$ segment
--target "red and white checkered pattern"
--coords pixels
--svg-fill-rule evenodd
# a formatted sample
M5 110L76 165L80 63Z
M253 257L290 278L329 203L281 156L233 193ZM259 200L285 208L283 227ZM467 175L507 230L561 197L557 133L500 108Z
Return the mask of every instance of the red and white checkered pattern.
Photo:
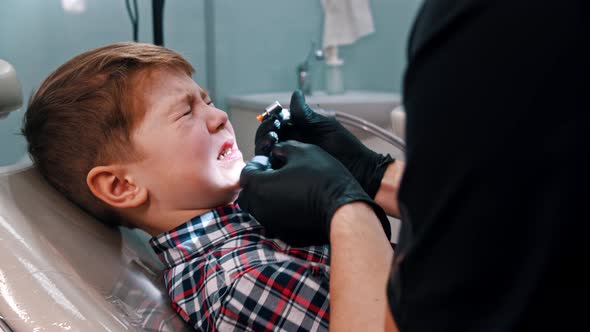
M150 244L167 267L164 277L174 309L195 329L205 331L327 331L329 318L329 251L328 246L292 247L277 239L269 238L261 225L250 215L240 210L237 205L227 205L215 209L193 219L175 229L151 239Z

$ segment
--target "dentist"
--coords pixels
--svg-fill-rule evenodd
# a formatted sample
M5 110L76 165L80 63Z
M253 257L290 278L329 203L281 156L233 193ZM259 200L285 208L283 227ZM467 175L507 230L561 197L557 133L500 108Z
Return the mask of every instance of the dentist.
M310 109L299 92L294 93L290 106L293 126L277 128L274 122L263 122L257 133L257 149L266 144L268 131L276 130L283 141L271 148L272 171L250 161L242 171L240 204L270 230L290 242L322 241L331 245L331 328L335 331L482 331L574 330L586 325L590 276L584 266L590 259L587 201L590 197L590 115L587 92L590 58L587 43L590 9L587 1L425 0L410 36L408 66L404 81L403 101L407 114L406 165L369 150L333 120L321 117ZM392 216L401 216L402 226L394 257L374 202Z

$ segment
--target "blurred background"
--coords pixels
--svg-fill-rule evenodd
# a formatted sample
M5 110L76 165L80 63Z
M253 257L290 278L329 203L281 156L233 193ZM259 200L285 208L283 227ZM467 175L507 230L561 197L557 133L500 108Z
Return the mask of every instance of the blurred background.
M233 96L295 90L298 86L296 67L306 59L313 42L321 48L324 16L321 0L167 0L163 12L163 45L180 53L188 59L197 70L194 78L197 83L210 91L217 106L231 114L227 101ZM108 43L133 40L133 29L125 0L0 0L0 58L14 65L22 86L25 102L46 76L67 60L79 53ZM400 93L406 57L406 41L421 0L369 0L375 32L339 49L340 57L346 62L342 68L343 83L347 90L364 90ZM0 166L17 162L26 157L26 142L20 134L21 122L25 107L0 120ZM137 0L137 40L142 42L154 43L152 0ZM310 62L309 76L313 90L322 90L325 85L325 62L316 60Z

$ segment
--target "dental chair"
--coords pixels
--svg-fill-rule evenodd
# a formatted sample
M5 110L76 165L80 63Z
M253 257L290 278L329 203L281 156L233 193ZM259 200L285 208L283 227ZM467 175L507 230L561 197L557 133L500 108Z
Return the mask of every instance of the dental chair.
M141 231L122 228L114 229L104 226L71 203L46 183L28 159L13 165L0 167L0 331L192 331L171 308L168 296L163 283L162 272L163 267L148 244L149 235ZM0 59L0 119L9 112L20 108L21 98L20 86L12 67Z

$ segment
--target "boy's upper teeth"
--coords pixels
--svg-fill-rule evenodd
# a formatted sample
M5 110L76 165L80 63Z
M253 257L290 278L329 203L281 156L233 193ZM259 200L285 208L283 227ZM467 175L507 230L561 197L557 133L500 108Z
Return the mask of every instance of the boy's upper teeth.
M219 155L218 159L220 160L224 158L231 150L231 148L227 148Z

